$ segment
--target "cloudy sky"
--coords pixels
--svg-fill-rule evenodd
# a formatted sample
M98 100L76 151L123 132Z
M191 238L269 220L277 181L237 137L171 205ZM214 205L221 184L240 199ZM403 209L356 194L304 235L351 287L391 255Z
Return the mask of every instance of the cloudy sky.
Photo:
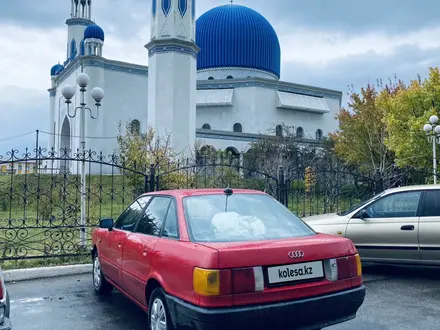
M273 25L279 36L282 48L282 80L336 89L346 92L347 86L352 84L357 88L379 78L386 79L395 75L407 81L419 74L426 77L429 66L437 66L440 61L440 0L371 0L367 1L335 0L234 0L238 4L248 5L263 14ZM65 60L67 27L64 23L70 12L70 0L0 0L0 152L13 147L20 148L34 140L36 129L48 130L49 97L47 89L50 85L49 71L52 65ZM149 39L149 19L151 0L93 0L93 17L106 33L104 56L113 59L148 65L148 56L144 45ZM199 0L196 5L198 15L215 6L225 4L230 0ZM44 142L48 138L43 134L40 138Z

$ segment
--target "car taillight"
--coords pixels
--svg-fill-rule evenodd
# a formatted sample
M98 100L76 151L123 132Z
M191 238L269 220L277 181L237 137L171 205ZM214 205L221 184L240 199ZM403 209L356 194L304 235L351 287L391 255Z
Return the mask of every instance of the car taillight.
M213 296L235 294L260 291L264 291L264 281L263 272L261 267L244 268L234 269L219 270L196 268L193 270L193 288L196 293L205 296Z
M362 276L362 267L360 258L359 254L355 254L355 255L334 259L327 260L325 264L325 268L326 278L331 281L341 280L351 278Z

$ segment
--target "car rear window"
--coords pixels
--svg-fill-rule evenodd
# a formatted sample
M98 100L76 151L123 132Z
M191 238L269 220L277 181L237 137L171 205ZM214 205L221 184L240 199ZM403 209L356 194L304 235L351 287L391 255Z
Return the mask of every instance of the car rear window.
M259 194L248 194L239 193L228 196L221 194L214 194L185 197L183 203L186 219L192 240L198 242L232 242L283 239L315 235L315 232L285 207L269 195Z

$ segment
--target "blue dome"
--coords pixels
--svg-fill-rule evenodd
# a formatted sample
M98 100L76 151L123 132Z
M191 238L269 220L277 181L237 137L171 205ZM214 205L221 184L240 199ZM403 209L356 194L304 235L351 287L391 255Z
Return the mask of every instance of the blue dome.
M59 75L64 69L64 66L60 64L57 64L52 67L50 73L51 71L51 76Z
M104 41L105 37L105 36L104 32L102 28L95 24L92 24L87 27L84 32L84 39L91 38L99 39L103 41Z
M211 9L198 18L196 24L196 43L200 49L197 66L198 70L223 67L236 67L256 69L261 70L275 74L279 79L280 75L281 52L279 41L275 31L269 22L260 14L254 10L244 6L232 4L228 4Z

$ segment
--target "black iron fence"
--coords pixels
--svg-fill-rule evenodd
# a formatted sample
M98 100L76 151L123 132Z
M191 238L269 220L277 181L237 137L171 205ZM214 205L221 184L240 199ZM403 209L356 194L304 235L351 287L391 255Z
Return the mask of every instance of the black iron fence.
M344 165L333 159L316 159L302 163L293 163L283 167L273 164L276 169L269 174L256 164L252 167L244 165L237 156L190 159L158 165L128 167L117 155L105 155L88 150L84 154L63 149L58 152L38 148L37 150L20 152L12 150L0 158L0 241L2 262L19 262L33 260L41 264L42 260L57 259L67 263L87 255L92 231L102 217L116 218L137 196L144 192L172 189L193 188L240 188L261 190L275 197L297 215L304 216L335 212L345 210L387 188L402 185L431 183L432 173L396 169L385 175L367 175ZM81 166L85 167L84 190L80 174ZM84 202L80 200L84 191ZM84 214L80 214L83 204Z

